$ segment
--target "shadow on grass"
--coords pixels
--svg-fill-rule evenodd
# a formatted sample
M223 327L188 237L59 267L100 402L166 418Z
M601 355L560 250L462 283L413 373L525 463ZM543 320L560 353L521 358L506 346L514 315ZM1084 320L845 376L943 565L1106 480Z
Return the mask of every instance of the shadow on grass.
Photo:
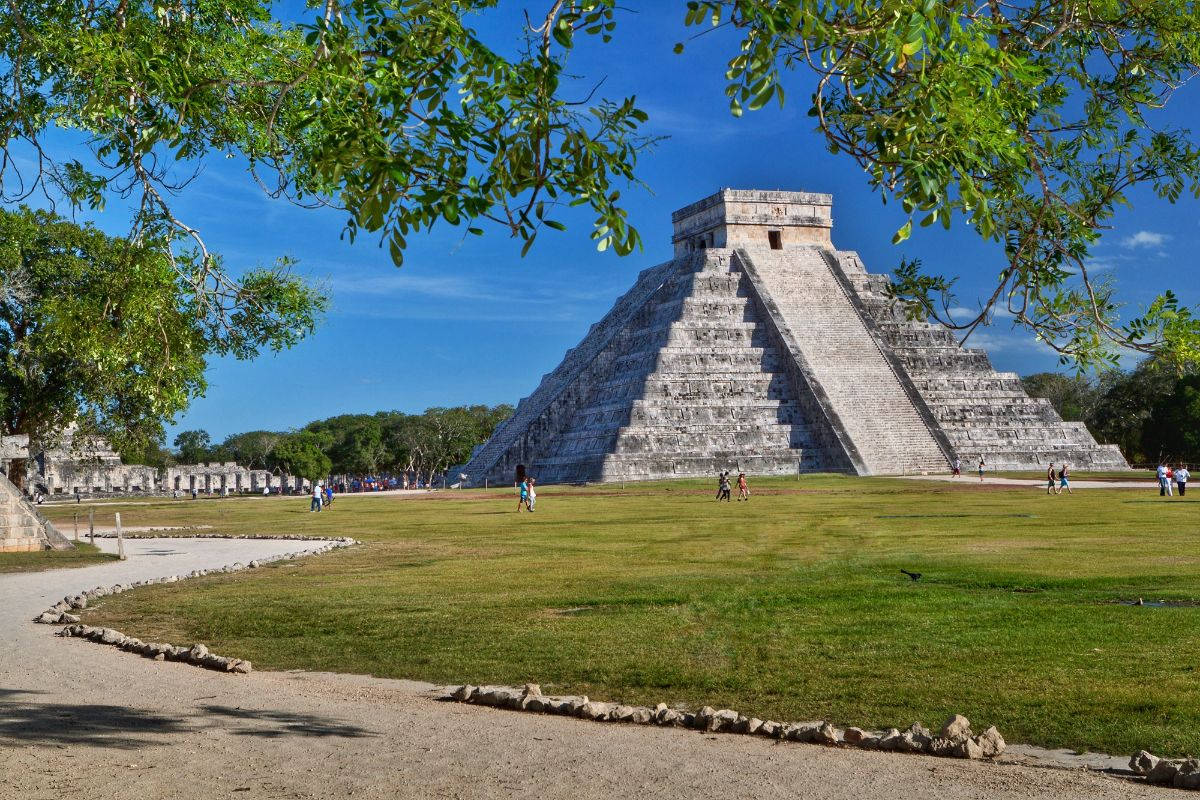
M189 733L194 734L213 728L223 729L234 735L275 739L288 736L357 738L378 735L363 728L320 716L268 710L251 710L215 705L200 706L194 716L171 716L152 711L113 705L97 705L42 703L34 697L18 699L18 695L45 694L40 692L5 689L0 691L0 747L5 743L79 745L126 750L154 744L157 738L173 734Z

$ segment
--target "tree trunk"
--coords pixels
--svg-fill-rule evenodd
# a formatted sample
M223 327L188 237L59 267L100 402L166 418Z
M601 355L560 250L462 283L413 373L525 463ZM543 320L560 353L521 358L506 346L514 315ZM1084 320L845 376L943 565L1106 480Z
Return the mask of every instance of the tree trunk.
M15 458L10 461L8 480L19 490L24 493L26 482L27 458Z

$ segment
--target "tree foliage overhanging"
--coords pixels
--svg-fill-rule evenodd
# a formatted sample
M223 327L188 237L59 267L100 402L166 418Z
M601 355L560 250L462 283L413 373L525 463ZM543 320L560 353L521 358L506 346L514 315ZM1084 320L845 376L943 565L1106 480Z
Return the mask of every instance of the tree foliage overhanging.
M408 473L430 480L455 465L467 462L474 447L485 442L497 425L513 414L513 406L504 404L492 407L482 405L431 408L418 415L392 411L373 414L347 414L313 422L298 431L283 433L256 431L231 435L220 444L213 445L207 431L182 431L174 440L178 462L187 464L232 461L254 469L275 469L312 480L332 474L355 476Z
M170 198L192 168L214 154L241 154L268 191L306 203L338 205L347 212L347 231L376 233L399 264L411 232L444 223L482 232L476 223L490 220L529 245L562 203L591 207L597 244L626 254L640 242L621 205L620 186L635 178L638 155L651 143L638 132L646 116L631 99L575 98L578 82L565 79L566 55L574 47L598 46L620 33L617 0L548 0L520 23L488 17L489 42L471 23L499 6L498 0L310 0L297 21L280 21L267 0L15 0L0 10L0 188L7 200L39 191L77 205L100 206L113 194L137 197L132 237L191 238L196 256L181 271L219 320L235 313L254 291L237 288L194 228L172 212ZM1089 273L1090 249L1134 188L1148 187L1169 202L1200 191L1200 153L1188 132L1157 126L1154 115L1200 67L1200 9L1191 0L1043 0L1031 3L954 0L680 0L681 33L727 27L735 41L725 68L731 111L737 115L780 101L792 69L817 78L810 114L830 149L857 161L884 199L900 203L911 217L895 236L901 242L918 225L966 223L1004 251L994 292L983 300L977 318L962 324L948 314L954 277L926 273L916 264L901 263L893 294L913 314L971 331L1001 305L1065 358L1086 366L1112 365L1119 346L1155 353L1178 365L1200 356L1200 322L1167 291L1137 316L1122 315L1112 287ZM94 147L92 163L56 157L46 135L54 127L81 130ZM36 164L23 174L12 154L24 146Z
M274 287L220 326L197 309L193 286L174 269L162 248L108 236L91 226L80 226L47 212L22 209L0 213L0 434L27 434L34 451L51 444L72 425L82 434L102 434L121 449L140 451L161 437L163 425L205 389L204 372L208 357L227 354L249 357L263 347L279 349L311 330L324 301L283 271L273 274Z

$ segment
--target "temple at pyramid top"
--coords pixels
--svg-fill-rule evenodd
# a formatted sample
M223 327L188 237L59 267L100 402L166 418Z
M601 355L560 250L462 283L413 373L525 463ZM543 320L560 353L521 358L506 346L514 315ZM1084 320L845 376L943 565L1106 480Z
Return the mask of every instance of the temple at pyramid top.
M702 249L768 246L773 249L784 249L799 245L814 245L831 247L832 209L832 195L814 193L731 189L727 188L672 213L674 249L677 257Z
M466 485L507 484L525 472L545 483L651 479L713 475L725 469L760 474L830 471L867 475L941 472L960 459L968 469L1038 469L1066 461L1077 469L1128 468L1115 446L1097 444L1082 423L1064 422L1045 399L1027 397L1017 374L994 371L984 351L960 346L950 329L907 319L887 300L887 277L868 273L855 251L837 249L832 242L832 196L814 193L724 189L672 214L674 259L642 271L629 289L460 469Z

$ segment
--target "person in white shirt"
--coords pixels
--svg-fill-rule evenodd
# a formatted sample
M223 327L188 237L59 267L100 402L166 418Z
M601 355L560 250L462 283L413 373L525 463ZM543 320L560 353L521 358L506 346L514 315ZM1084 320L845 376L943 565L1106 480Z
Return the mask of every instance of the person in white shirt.
M1157 476L1160 489L1160 496L1167 496L1170 485L1167 476L1167 468L1165 463L1160 463L1157 469Z
M314 482L312 486L312 490L310 512L320 512L322 509L322 491L320 483Z
M1187 481L1191 477L1186 464L1181 464L1174 474L1175 479L1178 489L1178 493L1181 497L1185 495Z

